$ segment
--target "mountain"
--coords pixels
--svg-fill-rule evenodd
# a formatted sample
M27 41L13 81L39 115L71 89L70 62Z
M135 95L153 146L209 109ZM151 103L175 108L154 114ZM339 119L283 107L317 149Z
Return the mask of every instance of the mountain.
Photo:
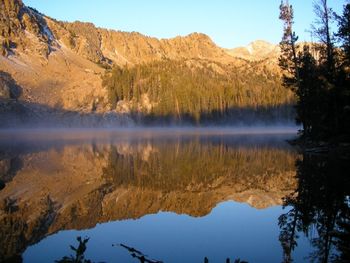
M178 61L185 64L188 68L202 68L209 64L212 68L213 74L220 74L227 79L227 73L254 71L266 78L278 75L279 70L276 71L275 50L273 46L262 41L254 42L246 51L237 49L226 50L217 46L206 34L194 33L169 39L159 39L147 36L134 32L124 32L99 28L90 23L76 22L62 22L49 17L32 8L25 6L21 0L0 0L0 75L1 83L7 83L5 88L0 87L0 105L0 115L9 116L18 105L31 115L46 112L50 115L38 119L51 119L52 111L57 116L68 113L87 114L99 114L103 116L107 113L120 114L111 98L107 87L102 86L102 78L110 68L128 66L128 68L143 64L168 61ZM8 94L7 90L14 85L9 85L8 79L20 90L20 95L16 97L16 102L4 102L5 97L1 93ZM289 94L286 98L278 103L283 104L291 99ZM248 105L257 105L252 100ZM281 85L277 81L272 85ZM159 101L152 102L155 106Z
M248 46L244 47L240 47L231 49L227 49L226 52L233 57L238 58L244 59L250 61L258 61L262 60L267 59L278 61L277 58L279 57L280 51L278 46L267 42L262 40L256 40L258 41L251 42Z

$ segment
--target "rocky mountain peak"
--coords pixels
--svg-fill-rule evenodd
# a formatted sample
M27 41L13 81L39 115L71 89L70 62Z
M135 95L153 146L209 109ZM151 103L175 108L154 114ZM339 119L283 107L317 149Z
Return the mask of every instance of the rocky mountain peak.
M251 61L255 61L267 59L276 59L279 55L279 47L266 41L262 40L256 40L244 47L240 47L232 49L227 50L227 53L234 57L243 59Z
M1 41L2 45L1 53L7 56L9 52L14 53L27 50L27 53L42 54L45 58L52 51L57 43L57 48L64 46L81 56L97 64L107 66L114 64L124 65L127 64L135 64L164 59L188 59L197 58L217 61L224 63L229 63L234 60L221 48L216 45L207 35L195 32L185 36L180 36L169 39L159 39L145 36L139 33L133 32L124 32L104 29L95 27L93 23L86 23L77 21L72 23L58 21L45 16L34 9L27 7L19 0L12 1L8 0L0 0L1 5L0 22Z
M185 37L190 39L192 40L201 41L207 41L212 42L211 38L207 35L203 33L194 32L189 34Z
M257 54L265 54L271 52L276 49L276 45L275 45L263 40L258 40L251 42L247 47L248 51L250 51L252 55Z
M21 0L0 0L0 48L1 54L6 56L15 49L23 51L26 50L30 52L36 51L42 55L47 56L50 51L50 43L53 39L52 34L46 23L44 16L34 9L25 6ZM33 43L32 39L29 39L28 34L35 36L37 43Z
M0 6L1 6L4 13L7 14L8 17L11 17L18 16L19 12L23 6L23 4L22 0L0 0Z
M20 19L21 15L21 11L23 7L23 4L21 0L0 0L0 36L6 38L14 35L20 30L22 25Z
M196 32L185 36L179 36L167 39L160 39L135 32L125 32L100 28L91 23L77 21L73 22L58 21L42 14L38 11L23 4L21 0L0 0L0 71L9 73L18 84L23 87L23 98L32 102L68 109L88 111L95 108L95 101L99 101L99 109L108 110L110 106L107 97L107 90L102 87L102 81L100 76L104 74L105 69L115 65L119 66L144 64L163 61L186 61L186 65L190 67L202 67L202 63L209 63L215 71L224 74L236 67L251 67L250 61L258 61L274 55L274 46L264 41L258 41L251 43L248 47L226 50L216 45L208 35ZM277 59L261 63L255 68L254 73L271 62L274 73Z

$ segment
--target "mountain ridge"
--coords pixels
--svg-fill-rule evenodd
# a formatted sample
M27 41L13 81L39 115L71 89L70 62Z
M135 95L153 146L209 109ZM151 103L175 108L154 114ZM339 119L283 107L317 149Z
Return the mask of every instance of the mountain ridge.
M25 6L21 0L0 0L0 71L10 74L23 91L17 100L46 105L50 107L81 112L89 112L94 111L101 112L116 111L109 103L107 89L103 87L101 78L105 73L107 69L113 66L130 66L157 61L172 60L186 61L188 67L202 67L203 63L212 63L214 71L223 74L228 71L237 68L250 70L254 66L259 72L267 69L275 74L277 65L276 57L250 60L242 56L233 55L225 49L216 45L209 36L202 33L192 33L186 36L179 36L168 39L159 39L136 32L126 32L101 28L89 22L63 22L47 16L32 8Z
M159 38L144 35L137 32L128 32L112 29L107 29L95 26L92 22L82 22L78 21L70 22L59 21L43 14L33 8L25 6L21 0L10 1L8 0L1 0L2 9L1 16L1 26L2 50L3 54L9 51L14 51L19 48L23 48L16 37L22 35L22 40L27 37L23 32L35 34L40 40L49 46L63 44L77 53L94 62L101 63L104 59L111 60L117 64L122 64L115 55L108 57L107 54L113 51L120 53L125 53L122 48L133 51L128 56L129 63L138 63L148 61L147 55L153 54L152 59L163 58L173 59L184 58L199 58L228 63L235 61L230 54L234 49L246 47L239 47L231 49L224 49L215 44L209 36L203 33L194 32L184 36L177 36L170 38ZM260 51L267 47L268 49L273 45L260 39L249 44L255 48L259 43L264 43ZM131 40L138 40L142 43L137 43L139 46L148 45L148 50L142 50L134 44ZM138 51L144 55L136 58L132 56ZM128 39L134 46L126 45ZM85 43L85 53L81 50ZM185 52L187 47L191 52ZM91 54L92 50L96 53ZM50 53L49 49L46 53Z
M242 47L238 47L231 49L226 49L227 53L234 57L239 58L240 58L252 61L257 61L266 59L271 58L277 59L280 53L279 47L278 46L263 40L255 40L247 45L247 46Z

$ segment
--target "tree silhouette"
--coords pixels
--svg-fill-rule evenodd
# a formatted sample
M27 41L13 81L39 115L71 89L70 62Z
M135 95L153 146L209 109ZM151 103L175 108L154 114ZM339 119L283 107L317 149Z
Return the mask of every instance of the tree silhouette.
M317 19L313 27L313 31L317 38L318 42L310 45L304 45L302 49L298 48L296 37L292 27L293 23L293 10L291 5L286 2L282 1L280 8L280 18L283 22L284 26L283 36L280 45L281 51L280 66L284 74L283 82L284 86L292 90L295 94L297 99L296 104L297 122L303 125L303 136L313 140L328 140L336 138L342 141L350 141L350 105L349 50L350 43L349 32L349 20L350 9L349 4L345 5L342 16L336 16L328 6L327 0L320 0L314 3L314 9ZM331 25L333 17L337 17L339 29L337 34L331 33ZM335 44L342 44L339 48ZM295 50L299 50L298 54Z
M284 262L292 262L292 252L297 245L298 237L303 234L307 236L315 250L314 252L310 254L310 259L317 262L327 262L348 259L350 243L349 228L349 215L350 209L348 197L350 193L350 163L348 159L341 159L338 154L321 155L317 154L304 153L302 157L296 162L298 185L295 193L285 198L283 206L290 207L290 211L280 216L279 220L280 230L280 240L284 253Z

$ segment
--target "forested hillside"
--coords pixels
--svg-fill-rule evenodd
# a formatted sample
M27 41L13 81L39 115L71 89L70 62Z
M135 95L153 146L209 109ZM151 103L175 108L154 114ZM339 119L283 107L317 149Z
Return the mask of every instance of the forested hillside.
M259 120L266 122L293 119L292 109L293 97L292 92L282 87L279 74L275 73L255 62L250 62L249 67L240 68L202 60L184 60L180 61L168 60L138 65L131 67L115 67L104 76L103 85L108 88L109 99L113 108L133 112L145 117L140 119L147 121L159 120L177 122L193 122L197 123L214 122L241 122L247 123Z
M278 66L279 47L262 41L253 42L247 47L229 51L218 46L205 34L197 33L166 39L159 39L132 32L124 32L99 28L90 23L58 21L43 14L33 8L28 7L20 0L0 0L0 71L7 75L21 92L15 101L9 101L8 96L2 96L2 119L10 120L11 126L19 122L12 119L19 119L29 123L38 120L49 119L66 118L70 112L75 116L93 115L93 119L102 117L110 125L109 115L131 117L142 123L230 123L242 123L286 121L293 119L293 93L281 86L281 71ZM21 110L26 113L18 116Z

